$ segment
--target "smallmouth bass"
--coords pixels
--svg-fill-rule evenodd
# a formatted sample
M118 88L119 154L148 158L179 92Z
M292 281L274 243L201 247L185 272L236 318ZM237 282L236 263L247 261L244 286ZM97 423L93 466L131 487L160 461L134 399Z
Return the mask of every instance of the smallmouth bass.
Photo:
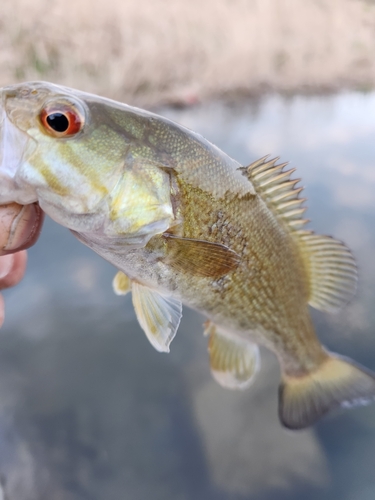
M83 92L42 82L32 82L0 89L0 204L16 202L24 205L37 202L50 217L71 230L77 238L119 269L114 281L114 290L121 295L131 291L136 317L151 343L158 351L167 352L180 322L183 303L205 314L209 320L205 324L212 375L222 386L241 390L252 384L260 365L258 344L275 352L280 363L282 376L279 392L279 416L282 424L291 429L306 428L332 409L369 403L375 396L375 375L346 359L326 351L316 337L307 305L326 311L335 311L347 303L355 291L357 276L355 261L346 246L333 238L317 235L305 228L303 199L292 170L265 157L244 167L196 133L155 114Z

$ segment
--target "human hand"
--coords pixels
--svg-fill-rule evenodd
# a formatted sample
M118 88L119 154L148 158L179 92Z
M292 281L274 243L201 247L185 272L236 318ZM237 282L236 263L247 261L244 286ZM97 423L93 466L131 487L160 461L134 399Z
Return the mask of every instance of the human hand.
M0 206L0 290L16 285L22 278L24 274L26 266L27 256L25 249L33 245L39 236L43 221L44 215L38 204L33 204L22 206L15 203ZM4 319L4 303L2 295L0 293L0 327Z

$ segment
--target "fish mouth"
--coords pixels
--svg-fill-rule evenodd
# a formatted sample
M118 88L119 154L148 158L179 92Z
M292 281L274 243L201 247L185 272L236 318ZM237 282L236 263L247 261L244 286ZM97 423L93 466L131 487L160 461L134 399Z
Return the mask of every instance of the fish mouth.
M30 191L22 189L18 184L17 179L17 174L23 162L23 158L29 138L27 134L19 129L12 123L7 114L6 105L8 93L5 89L0 89L0 205L15 202L22 204L28 204L37 201L35 194L31 195Z
M4 119L4 114L3 97L3 91L0 91L0 167L2 166L3 162L3 141L4 143L3 135L3 131L4 125L3 127Z
M5 158L5 123L6 117L4 103L4 94L3 90L0 90L0 204L6 203L13 200L9 200L6 196L6 192L9 188L9 180L6 175Z

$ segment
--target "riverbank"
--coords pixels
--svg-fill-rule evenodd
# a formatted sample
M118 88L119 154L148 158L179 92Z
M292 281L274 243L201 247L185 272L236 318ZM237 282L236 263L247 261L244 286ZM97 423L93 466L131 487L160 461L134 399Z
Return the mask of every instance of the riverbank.
M375 87L375 3L371 0L234 0L168 0L141 1L137 0L67 0L56 2L45 0L3 0L0 10L0 86L24 80L47 80L105 95L139 105L153 105L165 102L188 104L210 97L244 94L257 94L275 90L283 93L332 91L343 88L369 90Z

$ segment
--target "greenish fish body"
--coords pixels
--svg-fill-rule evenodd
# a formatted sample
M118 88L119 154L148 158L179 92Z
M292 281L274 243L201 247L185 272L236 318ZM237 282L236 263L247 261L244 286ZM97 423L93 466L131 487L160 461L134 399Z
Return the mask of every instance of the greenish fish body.
M306 427L333 408L367 403L375 397L375 376L342 357L327 352L316 337L308 309L309 304L324 311L334 311L346 304L356 289L356 265L350 252L342 242L305 230L303 199L290 170L265 157L244 167L197 134L160 116L86 93L42 82L34 82L1 89L0 126L0 203L16 202L26 204L38 201L43 210L55 220L68 228L84 243L119 269L114 281L115 293L124 294L130 291L138 321L156 350L167 352L180 322L183 303L205 314L211 369L216 380L225 387L236 389L248 387L254 379L260 365L258 345L264 345L275 353L280 361L282 377L279 393L279 417L284 426L294 429Z

